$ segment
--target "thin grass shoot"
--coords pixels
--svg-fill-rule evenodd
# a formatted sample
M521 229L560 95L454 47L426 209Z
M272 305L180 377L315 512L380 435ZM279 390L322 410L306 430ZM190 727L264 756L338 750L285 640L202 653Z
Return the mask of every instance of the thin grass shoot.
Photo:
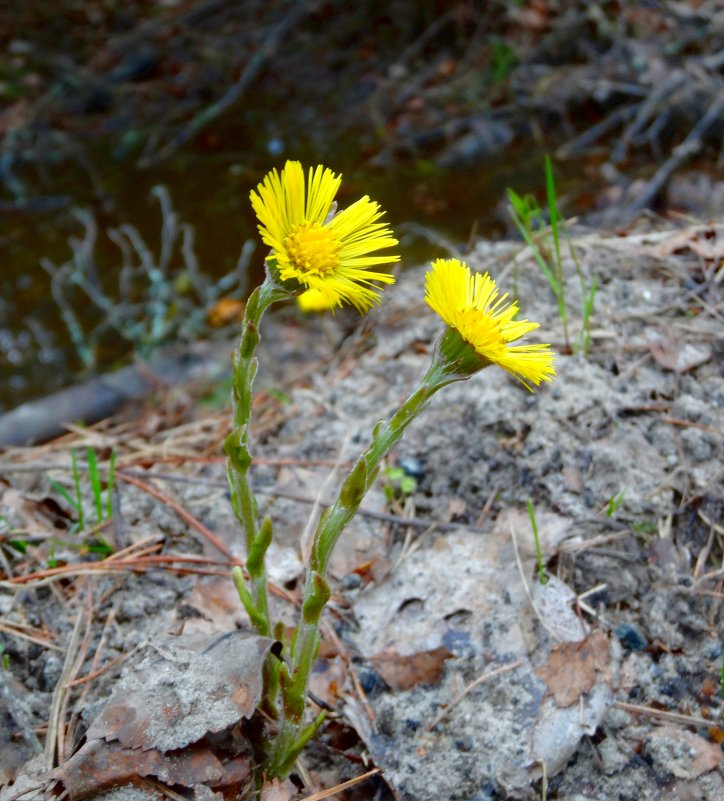
M533 504L529 497L526 502L535 545L538 570L538 577L541 585L546 585L548 578L546 568L544 562L540 543L539 532Z

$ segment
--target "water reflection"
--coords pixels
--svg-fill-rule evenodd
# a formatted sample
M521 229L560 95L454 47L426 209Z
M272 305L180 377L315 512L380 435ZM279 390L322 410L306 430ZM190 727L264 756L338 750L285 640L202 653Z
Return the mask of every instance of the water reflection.
M149 171L134 169L100 150L93 154L96 181L88 181L87 170L69 168L53 180L53 204L40 202L48 186L37 186L39 201L22 203L4 211L0 219L0 238L5 262L0 283L0 410L73 383L91 370L106 369L127 359L134 350L146 356L154 344L177 337L186 340L205 329L201 323L209 308L221 295L238 295L243 285L259 279L264 256L260 246L253 255L243 243L258 240L248 193L271 167L284 162L286 145L280 137L271 137L265 149L277 157L261 155L251 162L235 153L180 153L171 161ZM404 263L412 264L443 254L452 247L464 250L474 228L480 234L500 233L505 224L503 205L506 185L526 190L542 185L542 153L511 154L503 161L464 170L450 170L422 161L376 170L360 164L358 154L326 152L322 155L302 146L294 155L308 164L322 161L345 175L339 199L342 206L367 193L380 202L401 239ZM147 289L137 286L144 273Z

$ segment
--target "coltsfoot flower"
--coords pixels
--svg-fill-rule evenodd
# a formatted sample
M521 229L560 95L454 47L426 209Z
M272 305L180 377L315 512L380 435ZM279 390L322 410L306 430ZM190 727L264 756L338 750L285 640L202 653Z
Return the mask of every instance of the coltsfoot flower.
M306 183L301 163L288 160L280 173L273 169L250 195L253 208L258 218L261 238L272 250L268 262L282 282L291 284L301 290L315 290L321 294L330 309L347 302L363 312L379 300L379 288L373 282L388 284L395 283L393 275L369 269L378 265L398 262L399 255L368 255L398 244L387 224L378 221L384 214L377 203L365 196L332 217L334 199L342 178L321 165L309 169Z
M472 274L466 264L456 259L438 259L432 263L432 268L426 275L426 302L469 347L458 348L466 362L466 370L472 371L491 364L497 364L512 375L530 390L530 383L538 385L543 381L549 381L556 375L554 354L549 344L511 344L538 327L538 323L515 319L519 309L516 302L506 301L507 294L500 296L495 281L487 274ZM477 368L467 357L471 347L479 358Z
M330 311L330 305L326 296L321 293L318 289L308 289L297 297L297 306L303 313L320 312Z

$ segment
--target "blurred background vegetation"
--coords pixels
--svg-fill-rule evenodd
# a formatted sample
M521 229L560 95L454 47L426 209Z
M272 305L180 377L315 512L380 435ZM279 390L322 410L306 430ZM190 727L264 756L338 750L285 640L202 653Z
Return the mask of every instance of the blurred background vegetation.
M35 0L0 3L0 411L68 384L85 373L115 365L135 353L144 357L163 344L211 336L233 323L248 285L259 277L264 253L258 246L247 192L271 168L292 157L344 172L341 205L368 193L381 203L401 240L407 263L466 248L476 235L519 236L508 214L506 188L544 198L543 158L550 153L555 167L561 212L596 226L625 226L645 212L712 217L724 211L724 10L719 2L621 2L561 0L391 0L385 4L332 0Z

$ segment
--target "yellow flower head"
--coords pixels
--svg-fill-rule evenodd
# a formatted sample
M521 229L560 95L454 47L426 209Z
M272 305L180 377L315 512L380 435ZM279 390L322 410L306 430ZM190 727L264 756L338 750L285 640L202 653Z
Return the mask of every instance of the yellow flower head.
M331 308L327 297L321 293L318 289L309 289L297 296L297 304L300 310L305 313L312 312L322 312L329 311Z
M432 263L432 270L426 274L426 302L484 360L483 364L497 364L515 377L530 390L529 382L538 386L542 381L549 381L555 376L554 355L548 344L511 344L540 325L526 320L515 321L519 306L514 302L506 302L507 294L500 297L495 281L486 273L472 275L466 264L456 259L439 259Z
M334 216L329 216L342 178L320 165L309 170L306 183L301 163L288 160L280 173L273 169L250 195L252 206L259 221L259 229L263 242L272 249L271 259L281 281L296 281L301 289L316 290L325 298L329 309L347 302L364 312L379 299L379 289L371 282L394 283L393 275L368 269L373 266L399 261L398 255L371 256L367 254L399 244L387 225L378 221L383 214L378 205L365 196Z

